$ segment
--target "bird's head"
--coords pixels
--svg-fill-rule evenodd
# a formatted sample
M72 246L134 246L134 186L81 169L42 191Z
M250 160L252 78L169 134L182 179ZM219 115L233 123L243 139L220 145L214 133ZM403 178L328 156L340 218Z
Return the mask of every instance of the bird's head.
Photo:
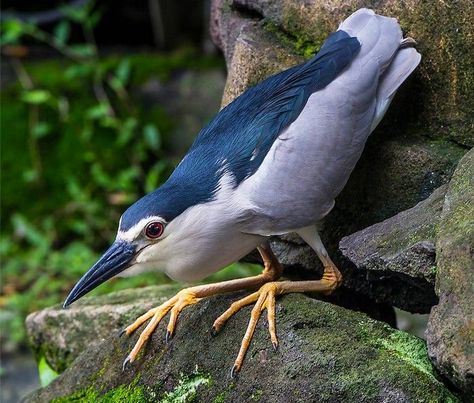
M64 303L65 307L75 301L107 280L119 274L125 275L137 273L152 269L165 270L172 260L173 265L179 265L182 258L176 250L185 238L192 242L193 233L189 233L193 226L198 226L200 218L196 214L192 208L188 209L190 205L196 204L196 200L186 200L186 195L167 185L143 197L127 209L121 217L115 241L104 253L100 259L84 274L69 294ZM192 251L188 251L191 256Z
M69 294L64 303L65 307L75 301L107 280L127 270L134 268L135 270L146 269L146 266L160 263L156 261L160 255L160 243L164 239L167 225L167 221L162 216L148 216L138 220L135 224L130 227L123 225L129 218L130 211L128 209L122 216L120 222L116 238L110 247L106 250L102 256L83 276L78 282Z

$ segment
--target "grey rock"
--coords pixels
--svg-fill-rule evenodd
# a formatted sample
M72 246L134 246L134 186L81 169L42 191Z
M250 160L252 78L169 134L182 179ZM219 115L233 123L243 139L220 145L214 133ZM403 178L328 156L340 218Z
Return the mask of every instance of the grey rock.
M392 328L365 315L300 295L287 295L277 302L277 328L280 344L278 352L272 350L265 319L260 321L242 370L237 379L230 379L229 373L248 322L250 309L246 308L231 319L221 333L212 338L210 330L213 321L239 295L233 294L206 299L184 310L180 317L175 338L167 345L164 340L165 324L161 325L153 335L140 358L122 372L122 362L139 336L123 337L112 336L90 346L72 363L70 367L48 386L29 396L27 402L45 402L53 399L97 401L102 397L104 401L156 401L245 402L249 401L296 402L347 402L352 401L375 402L429 402L460 401L438 380L427 355L426 345L423 340ZM95 310L109 310L112 317L121 317L121 322L130 320L130 312L121 307L135 306L144 300L135 292L125 291L105 298L116 298L116 305L94 297L88 300L88 315ZM51 332L62 333L63 324L51 324ZM155 288L155 299L160 300L163 295L163 289ZM93 326L84 316L82 327Z
M453 384L465 391L467 397L474 401L474 148L461 160L449 185L442 212L437 239L437 262L436 291L439 297L439 304L432 309L426 334L428 342L430 356L437 367Z
M161 286L159 287L149 287L117 292L109 295L97 297L85 297L75 303L70 307L65 309L58 305L30 314L26 320L26 326L29 342L38 360L43 356L52 368L58 372L64 371L80 353L89 347L96 346L112 335L118 335L120 331L143 312L167 300L163 295L168 295L178 290L178 286Z
M436 272L435 251L436 232L447 186L443 185L428 198L415 206L392 217L341 239L339 246L342 257L342 267L347 267L351 271L346 277L346 286L366 294L376 301L390 301L393 305L409 311L421 313L428 312L437 301L434 291L434 285ZM366 282L369 277L371 286L366 288Z
M336 30L340 22L357 9L363 7L373 8L376 12L397 18L406 34L417 40L417 47L423 56L422 62L416 74L414 86L416 88L404 105L402 118L409 117L409 111L415 107L418 125L430 135L439 138L451 139L466 146L474 146L474 99L471 95L474 91L474 65L469 55L474 53L474 39L470 33L474 24L474 3L470 0L461 0L453 3L388 0L384 1L372 0L349 0L344 2L295 0L213 0L212 32L216 44L222 48L230 65L235 47L242 29L251 21L274 35L276 44L287 43L295 56L310 57L331 31Z

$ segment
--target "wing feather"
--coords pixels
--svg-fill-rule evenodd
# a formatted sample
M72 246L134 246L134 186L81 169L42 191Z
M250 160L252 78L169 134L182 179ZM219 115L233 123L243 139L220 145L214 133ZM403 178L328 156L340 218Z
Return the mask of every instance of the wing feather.
M325 87L340 74L356 55L360 47L358 40L341 31L336 31L326 40L318 54L308 61L269 78L249 89L220 112L198 136L190 151L200 149L201 156L205 148L208 154L213 155L216 161L226 161L227 169L235 176L236 185L253 174L259 167L274 142L285 128L289 126L300 114L311 94Z

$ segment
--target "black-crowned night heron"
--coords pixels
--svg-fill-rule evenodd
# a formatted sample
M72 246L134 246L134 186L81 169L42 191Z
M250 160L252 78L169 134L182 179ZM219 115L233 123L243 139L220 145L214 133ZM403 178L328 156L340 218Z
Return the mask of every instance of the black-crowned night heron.
M420 54L413 48L414 40L403 37L397 19L380 16L367 9L360 9L341 24L338 31L330 35L317 55L308 61L273 76L250 88L221 111L200 133L189 151L164 185L136 202L122 215L116 240L100 259L82 278L67 297L65 307L108 279L126 270L128 275L147 270L161 270L174 279L185 281L199 280L240 259L257 247L265 264L263 272L258 276L186 288L165 303L147 312L124 330L129 335L149 320L124 365L135 360L139 351L166 314L171 312L166 338L173 336L177 317L183 308L211 295L251 288L259 290L234 303L214 322L214 330L219 331L227 320L244 306L255 303L248 327L232 370L233 374L240 369L261 312L267 310L270 335L274 348L278 344L275 327L275 297L284 293L315 291L330 294L341 282L341 275L329 256L318 234L317 223L330 212L361 154L368 137L380 121L399 87L420 62ZM271 250L266 238L295 231L313 248L324 266L324 274L319 281L278 281L282 272L281 266Z

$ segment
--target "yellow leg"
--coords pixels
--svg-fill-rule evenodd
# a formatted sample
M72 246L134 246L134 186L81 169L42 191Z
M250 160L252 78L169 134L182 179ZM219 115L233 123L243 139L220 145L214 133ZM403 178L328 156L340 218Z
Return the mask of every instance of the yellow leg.
M249 288L257 288L268 282L274 281L280 278L282 271L282 267L273 254L268 243L257 247L264 261L265 266L263 272L259 275L253 277L191 287L182 290L172 298L161 305L150 310L141 316L133 323L124 329L123 333L130 335L148 320L150 320L148 324L141 334L138 340L132 350L124 361L123 368L129 363L133 362L144 345L164 317L170 312L170 318L167 329L166 338L167 342L174 333L178 316L185 307L196 303L205 297Z
M215 321L214 328L219 331L228 319L243 307L256 301L255 305L252 310L250 320L245 334L243 338L239 352L231 372L232 378L240 370L255 330L258 321L263 310L267 309L269 329L271 340L275 350L278 345L278 341L276 333L275 304L275 300L276 296L288 293L299 292L320 292L328 294L334 291L341 283L342 277L335 265L328 259L329 265L325 266L324 273L321 280L311 281L292 281L270 282L263 285L260 290L240 300L233 303L230 308Z

